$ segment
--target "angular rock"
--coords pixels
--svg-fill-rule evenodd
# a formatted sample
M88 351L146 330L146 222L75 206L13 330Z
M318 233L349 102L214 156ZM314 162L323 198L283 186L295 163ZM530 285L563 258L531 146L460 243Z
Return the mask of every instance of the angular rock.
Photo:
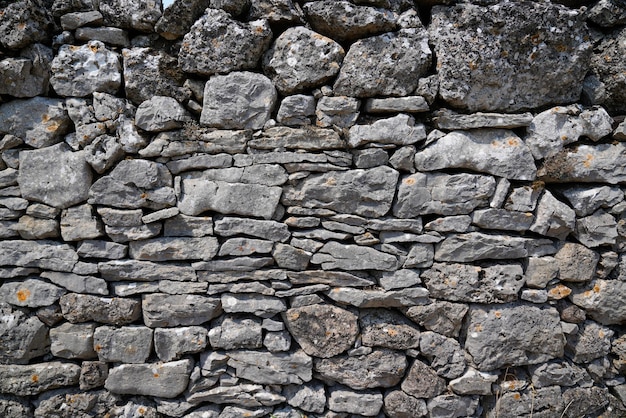
M574 243L565 243L561 249L555 254L554 258L558 267L559 275L560 280L568 282L587 282L594 278L598 262L600 257L599 254L587 248L583 245Z
M221 153L223 154L211 155L203 154L168 162L167 166L172 174L178 174L182 172L197 169L225 168L231 166L233 158L229 154Z
M326 402L326 397L324 389L324 385L319 382L314 381L305 385L288 385L283 388L283 394L286 398L288 404L294 407L308 412L319 413L323 413Z
M418 398L432 398L442 393L446 387L444 379L438 376L432 368L420 361L416 359L413 363L401 385L402 390L409 395Z
M53 54L51 49L41 44L34 44L22 51L21 57L15 58L6 58L0 62L0 80L6 80L0 87L0 94L5 94L20 98L25 97L32 97L40 95L45 96L48 92L50 73L50 66L53 58Z
M612 119L603 108L599 108L584 110L580 106L572 105L565 107L556 107L545 111L535 116L529 127L526 142L536 160L543 159L556 155L568 144L577 142L582 135L594 141L598 141L612 132Z
M360 308L404 307L427 303L428 291L422 287L414 287L398 290L386 291L349 288L335 288L325 293L329 298L342 304L348 304Z
M492 395L492 384L496 382L498 377L497 375L489 373L480 372L472 368L468 368L467 372L462 376L455 379L451 380L449 386L454 393L458 395Z
M598 358L605 356L609 353L611 346L611 340L614 334L612 330L607 327L598 324L592 321L586 321L579 325L579 332L567 336L567 343L565 349L565 353L574 363L588 363Z
M587 12L587 18L597 25L604 27L609 27L626 24L626 6L618 0L600 0L593 5Z
M81 241L87 239L97 238L103 235L101 222L94 216L93 209L89 204L72 207L62 211L60 224L61 230L61 235L64 241Z
M287 275L291 283L295 285L314 284L325 284L336 287L364 287L374 285L374 281L370 278L363 278L349 273L336 271L327 271L311 270L313 271L292 272L288 272Z
M273 316L278 313L286 311L287 309L286 303L281 299L271 296L239 294L232 294L226 293L221 296L222 307L226 313L252 313L257 316L268 318Z
M169 6L164 7L162 15L155 25L154 30L167 40L173 40L182 37L188 32L195 21L202 16L203 13L209 5L210 0L202 0L186 1L176 0L169 3Z
M94 349L94 332L96 325L92 323L84 324L77 324L63 323L62 325L50 329L50 336L51 344L50 351L55 356L68 359L94 359L97 355Z
M578 414L586 414L590 415L594 414L601 414L605 411L613 411L613 408L609 406L609 394L607 388L593 387L587 388L569 388L564 390L562 395L564 404L573 408L571 412L564 410L564 413L569 412L564 416L573 417ZM618 414L623 412L623 410L619 411L614 411Z
M512 391L505 393L498 399L489 411L487 416L494 417L499 415L499 411L505 411L512 416L520 417L539 416L546 417L563 415L564 409L563 397L560 388L555 386L545 388L541 388L536 390Z
M591 54L591 44L587 39L587 30L582 13L573 11L560 5L511 3L506 5L490 5L464 4L453 7L437 7L433 10L430 28L435 45L441 97L451 105L471 111L499 111L512 112L522 109L539 107L553 103L567 103L577 101L582 89L582 82L588 68Z
M75 385L78 383L80 372L80 366L70 363L53 361L46 363L40 363L28 365L0 365L0 393L4 393L13 394L19 396L28 396L35 395L53 389L62 387Z
M187 359L178 361L163 363L131 364L124 364L111 368L104 387L112 393L129 394L133 394L169 398L173 398L179 395L186 389L193 364L192 360Z
M108 281L155 281L163 279L165 277L180 281L196 281L196 275L194 269L188 266L169 264L161 264L147 261L125 260L118 260L114 261L102 262L97 265L102 278Z
M318 100L316 111L317 120L316 125L322 127L328 127L335 126L341 128L348 128L354 125L359 115L358 110L360 106L360 101L351 97L341 96L323 97Z
M0 302L0 333L3 343L0 347L0 363L5 364L22 364L27 363L30 359L41 356L49 352L50 341L48 337L48 328L34 315L30 316L21 310L15 309L8 304Z
M435 263L432 268L423 272L421 277L433 298L459 302L484 303L502 303L517 300L518 293L524 284L524 274L520 264L498 264L480 267L463 264L457 264Z
M208 336L212 349L219 349L230 350L239 349L253 349L262 347L262 328L260 319L228 315L215 322L212 326Z
M466 365L465 352L456 339L448 338L434 332L423 332L420 339L420 349L422 353L430 362L431 368L435 370L438 375L450 379L458 377L466 370Z
M83 361L81 369L81 374L79 379L80 389L83 390L87 390L103 386L108 375L108 367L106 363L97 361Z
M229 217L225 217L215 221L215 233L219 235L228 237L233 235L242 234L259 237L267 240L285 242L290 236L287 225L274 221L249 219Z
M161 16L161 8L159 4L151 3L145 0L133 0L129 1L117 0L102 0L99 8L107 25L128 29L134 29L145 32L151 32L155 24Z
M97 258L118 259L126 258L127 249L126 245L106 241L92 240L84 240L77 246L77 254L83 258Z
M231 167L220 169L209 169L201 172L197 171L182 174L181 178L185 180L190 179L196 180L200 179L212 181L221 181L231 183L256 184L266 186L279 186L283 184L288 180L288 176L284 168L276 164L254 164L247 167Z
M576 224L576 230L575 235L579 242L588 247L597 247L603 245L614 245L618 237L617 223L615 218L601 209L589 216L577 219Z
M334 241L330 241L323 246L311 259L311 263L321 265L322 269L326 270L339 269L351 271L352 270L367 270L371 269L376 270L391 271L397 269L398 265L398 261L396 257L390 254L381 252L372 248L355 245L342 244Z
M454 303L443 301L433 301L432 303L424 305L410 307L404 311L405 315L412 320L427 329L449 337L458 337L465 315L469 309L467 305Z
M436 246L435 253L435 261L446 261L467 262L486 259L511 259L527 257L530 254L529 247L535 243L532 239L513 236L501 235L490 235L478 232L472 232L464 234L458 234L449 236ZM544 244L542 240L538 240L537 245Z
M86 160L97 173L101 174L110 168L122 159L125 155L123 147L114 137L106 135L100 135L88 145L84 147Z
M18 222L13 229L19 234L21 238L31 240L38 239L55 238L59 236L59 226L58 221L50 219L40 219L27 215L20 217Z
M204 15L194 23L189 32L185 35L179 55L179 64L183 71L204 75L251 69L255 68L263 54L271 42L272 32L266 20L256 20L246 23L239 22L231 18L226 12L216 9L207 9Z
M536 173L533 156L524 142L513 131L495 129L491 130L481 129L468 132L460 131L453 131L415 154L415 165L418 171L429 171L454 168L462 168L485 173L514 180L534 180Z
M617 187L605 186L596 187L590 186L574 186L563 189L563 194L574 210L577 216L587 216L592 214L598 209L602 208L609 209L624 200L624 194L622 190Z
M484 306L474 305L470 307L467 325L467 337L465 341L465 350L471 355L478 370L483 371L493 370L506 365L514 366L540 363L563 355L565 344L565 340L561 328L559 315L555 308L543 306L520 304L510 304L499 306Z
M222 312L221 302L219 298L207 297L199 295L171 295L154 293L142 296L142 306L144 322L147 327L173 327L181 325L200 325L220 315Z
M337 133L330 129L306 128L273 127L265 130L256 138L248 142L249 147L260 149L304 149L312 151L331 149L344 148L346 144ZM285 163L290 163L286 160Z
M109 298L104 298L88 295L70 293L61 297L59 304L63 313L64 318L73 323L93 321L115 325L123 325L136 321L141 315L141 306L138 301L131 299Z
M3 47L11 49L18 49L26 47L30 44L37 42L46 41L47 38L54 25L54 21L48 9L49 6L36 0L26 0L3 4L3 14L0 20L0 43Z
M511 211L504 209L489 208L477 210L472 214L472 223L483 229L510 230L523 232L528 230L534 222L534 216L529 212L523 212Z
M7 418L19 418L33 415L32 407L28 401L9 395L0 395L0 413Z
M407 368L406 357L401 352L385 349L375 349L369 354L352 356L342 355L324 359L315 359L315 370L322 378L343 384L357 390L380 387L392 387L399 383L404 375Z
M433 121L438 129L449 130L463 130L483 128L494 128L511 129L530 125L534 116L530 113L517 114L495 113L485 113L479 112L467 115L457 113L448 109L442 109L435 112L436 116Z
M363 216L379 217L384 215L389 211L393 198L395 185L398 179L398 172L388 167L377 167L367 170L352 170L344 172L337 172L333 171L324 174L312 175L292 186L285 187L282 203L289 206L300 206L316 208L324 208L338 211L342 213L351 213Z
M295 94L284 98L281 102L276 119L280 124L290 126L305 126L311 124L311 117L315 115L315 97L301 94Z
M570 298L573 303L585 310L586 314L591 318L604 325L617 325L626 321L626 308L623 303L626 292L626 281L598 279L590 283L590 286L585 288L574 288Z
M429 110L429 106L423 96L410 96L408 97L397 97L368 99L365 103L363 111L367 113L379 114L386 113L415 113L426 112Z
M72 247L68 245L46 240L34 241L6 240L0 242L0 265L7 265L25 267L38 267L44 269L59 271L72 271L78 260L78 256Z
M571 208L554 197L547 189L539 201L536 213L535 222L531 225L530 230L539 234L560 239L561 240L565 239L569 233L573 231L575 227L575 213Z
M219 245L216 238L212 237L191 238L187 237L165 237L146 240L130 242L129 249L129 256L137 260L160 261L185 260L199 259L207 261L210 260L217 254Z
M185 109L177 100L167 96L152 96L151 98L143 102L138 106L135 118L135 122L136 126L146 131L155 132L170 130L182 127L184 123L191 120L189 113Z
M328 407L331 411L340 413L343 412L365 416L377 416L383 405L383 396L380 392L372 390L363 390L357 392L338 385L329 388L329 394L327 402Z
M365 97L388 96L406 96L412 93L417 86L419 78L426 73L431 63L431 53L428 43L428 37L425 30L411 28L388 33L359 40L352 44L344 59L342 67L334 85L335 94L360 98Z
M0 287L0 300L11 304L15 306L30 307L39 307L53 305L66 291L59 287L41 280L33 278L30 278L19 282L4 282Z
M230 403L248 407L258 407L264 405L275 405L281 403L285 398L270 391L264 389L262 385L244 384L225 387L220 386L207 390L195 392L186 398L190 404L198 404L202 402L209 402L212 404L226 404ZM257 416L250 413L246 413L240 409L241 416Z
M49 81L56 93L62 96L84 97L96 92L104 92L114 94L118 91L122 81L120 60L118 54L107 49L102 42L94 40L82 46L62 45L51 65L52 76Z
M0 105L0 132L16 136L32 147L37 148L47 147L62 141L63 136L70 130L71 122L66 110L63 100L43 97L35 97L27 100L16 100Z
M404 114L399 115L388 118L378 120L368 125L356 125L350 128L348 135L348 143L350 147L355 148L370 143L389 145L391 144L400 146L413 144L426 138L425 126L419 123L415 125L415 121L412 116Z
M93 337L94 348L100 361L128 363L144 363L151 354L153 330L144 326L131 326L119 327L101 326L96 328Z
M75 38L80 41L86 41L95 40L114 46L129 47L130 43L129 37L126 31L122 29L110 27L101 27L97 28L89 27L81 27L76 30L75 34Z
M238 377L262 384L278 384L282 385L289 384L301 384L312 379L313 360L302 349L291 353L270 353L254 351L234 351L228 353L229 358L228 365L235 368Z
M285 95L303 92L310 89L318 87L329 81L338 73L345 54L343 48L337 43L329 38L304 27L300 26L293 28L289 28L278 37L263 58L263 71L272 81L280 93Z
M626 36L626 29L619 27L614 30L602 38L599 43L594 49L594 53L591 58L591 67L592 73L599 83L602 90L602 94L599 99L602 105L611 113L622 113L626 110L626 106L624 103L626 96L624 92L624 81L621 75L626 68L622 58L626 50L623 41Z
M352 346L359 332L357 321L358 317L350 311L332 305L322 304L315 304L287 310L283 315L284 322L292 336L307 354L317 357L328 358L344 352Z
M550 281L558 277L559 273L559 266L554 257L529 257L527 263L525 274L525 285L532 288L545 288ZM564 261L564 264L570 265L570 261ZM572 266L575 266L576 261L573 260ZM576 268L572 271L576 272Z
M416 173L403 178L398 186L397 201L394 205L393 210L394 215L403 218L410 218L426 214L433 214L454 215L470 213L474 208L488 205L488 201L495 191L495 181L493 177L468 174L458 174L450 175L442 173L429 174L421 173Z

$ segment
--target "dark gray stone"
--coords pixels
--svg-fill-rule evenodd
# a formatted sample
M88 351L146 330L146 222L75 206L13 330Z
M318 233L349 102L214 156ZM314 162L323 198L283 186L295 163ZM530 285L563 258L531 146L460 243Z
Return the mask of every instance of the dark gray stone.
M442 301L433 300L430 304L409 307L404 312L407 317L427 329L449 337L458 337L465 316L469 308L467 305Z
M53 361L46 363L40 363L28 365L0 365L0 392L20 396L25 396L36 395L45 391L57 388L75 385L78 383L80 372L80 366L70 363Z
M574 304L585 310L587 315L598 322L605 325L610 325L623 323L626 319L626 308L622 302L626 291L626 282L619 280L609 280L597 279L584 288L573 288L570 298Z
M139 301L131 299L111 298L105 298L88 295L70 293L61 297L59 304L65 318L72 323L95 321L107 324L118 325L128 324L138 319L141 315L141 306Z
M434 332L428 331L421 334L420 343L420 349L422 354L430 361L430 365L436 372L440 376L451 379L461 376L466 369L467 364L464 351L456 339L446 337Z
M444 392L446 387L445 380L437 375L437 373L430 367L416 358L413 363L401 385L402 390L409 395L418 398L432 398Z
M53 355L61 358L72 359L94 359L97 355L94 349L94 332L96 325L92 323L80 324L63 323L62 325L50 329L50 337L51 343L50 350Z
M427 415L428 411L424 400L415 398L407 394L401 390L393 390L385 394L384 401L384 411L386 415L392 418L419 418Z
M301 385L288 385L283 388L283 394L286 398L288 404L294 407L309 412L318 413L323 414L326 402L326 396L324 388L324 385L319 382L313 381L309 383Z
M219 245L217 239L213 237L201 237L197 238L189 237L164 237L146 240L129 242L129 256L137 260L158 261L189 260L200 260L209 261L217 254Z
M237 377L245 379L262 384L274 385L299 384L312 380L313 359L307 355L304 351L299 350L291 353L271 353L255 351L233 351L228 354L229 358L228 365L235 368Z
M0 18L0 43L3 47L11 49L18 49L26 47L30 44L37 42L46 41L54 25L54 21L49 10L49 5L37 0L24 0L3 4L2 7L3 14Z
M367 270L371 269L375 270L392 271L398 268L398 261L395 256L367 247L355 245L343 244L334 241L330 241L323 246L311 259L311 263L321 265L322 269L327 270L338 269L351 271L352 270Z
M138 106L135 118L135 123L137 127L150 132L157 132L181 128L185 122L191 121L191 116L186 110L176 99L166 96L152 96Z
M546 190L540 199L537 208L535 222L531 225L530 230L545 236L554 237L563 240L574 230L576 222L575 213L569 206L555 198L552 193Z
M164 8L161 18L157 22L153 29L164 38L169 40L173 40L182 37L188 32L195 21L200 18L205 10L211 4L210 0L194 0L190 1L184 0L175 0L169 4L169 6Z
M161 264L147 261L129 260L116 260L112 261L102 262L98 264L98 270L104 280L111 281L155 281L163 279L164 277L187 282L196 281L196 276L195 272L191 267L187 266L171 264Z
M383 405L383 396L379 391L369 390L354 391L340 385L337 385L330 388L327 402L329 410L339 413L343 412L365 416L377 416ZM335 414L329 416L346 416L342 414Z
M12 58L6 58L0 62L0 80L4 81L0 87L0 94L5 94L20 98L42 95L43 96L47 95L49 84L51 62L53 58L53 54L51 49L41 44L34 44L23 50L20 57Z
M222 313L222 308L220 298L207 297L199 295L171 295L154 293L142 296L142 307L144 322L148 327L173 327L181 325L200 325L218 316Z
M105 388L113 393L142 395L166 398L173 398L179 395L186 389L189 379L189 375L193 366L193 361L188 359L171 362L152 364L124 364L111 368L105 384Z
M537 241L536 245L543 245L543 240L535 240L521 237L504 235L491 235L478 232L469 232L471 233L450 235L435 247L435 261L445 261L468 262L486 259L509 259L524 258L530 255L529 248Z
M48 329L36 316L32 316L21 310L16 309L5 303L0 303L0 333L3 343L0 347L0 363L5 364L22 364L27 363L30 359L41 356L49 352L50 342L48 335Z
M25 267L36 267L58 271L71 272L78 260L78 256L72 247L68 245L46 240L34 241L7 240L5 241L0 241L0 265L5 265Z
M366 346L376 347L377 346L392 349L403 350L419 347L420 333L418 327L401 314L384 309L376 309L374 310L361 310L359 321L360 326L362 343Z
M128 1L122 0L100 0L99 9L103 15L106 25L129 29L135 29L144 32L151 32L155 24L161 16L161 8L159 3L153 3L146 0L132 0Z
M623 113L626 109L625 101L626 95L624 88L624 81L621 76L626 67L622 59L626 50L624 43L624 39L626 36L626 29L619 27L603 37L595 48L591 60L591 69L593 74L597 80L602 93L598 98L600 103L612 113Z
M262 347L262 333L261 320L257 318L243 317L231 315L227 315L216 320L212 325L208 335L210 344L213 349L222 349L226 350L243 349L257 349Z

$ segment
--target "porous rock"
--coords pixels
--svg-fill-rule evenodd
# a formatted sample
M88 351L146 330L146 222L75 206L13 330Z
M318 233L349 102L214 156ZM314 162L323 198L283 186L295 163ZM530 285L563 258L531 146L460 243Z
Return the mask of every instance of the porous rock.
M588 316L602 324L607 325L618 324L623 323L626 319L626 310L623 303L620 302L623 298L626 291L626 282L624 281L597 279L584 288L580 288L573 289L570 298L576 305L584 309Z
M40 356L49 352L50 341L48 337L48 329L35 315L30 315L3 302L0 302L0 333L3 343L0 347L0 364L22 364L26 363L31 359Z
M36 395L45 391L52 389L74 385L78 383L80 372L80 366L72 363L53 361L54 362L32 364L30 365L0 365L0 392L23 396Z
M187 386L189 379L189 374L193 366L192 360L187 359L171 362L162 363L130 364L124 364L111 368L104 387L113 393L135 394L168 398L174 398L183 392Z
M155 293L143 296L141 305L143 314L144 322L148 327L172 327L180 325L200 325L220 315L222 312L220 299L198 295L171 295Z
M59 304L65 318L72 323L77 323L91 321L95 321L107 324L121 325L130 323L138 319L141 315L141 307L140 302L132 299L110 298L104 298L88 295L70 293L61 297Z

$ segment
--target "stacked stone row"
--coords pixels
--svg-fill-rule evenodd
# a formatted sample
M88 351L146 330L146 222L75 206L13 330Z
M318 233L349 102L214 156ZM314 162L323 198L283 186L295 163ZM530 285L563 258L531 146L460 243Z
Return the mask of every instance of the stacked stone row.
M626 239L626 155L625 6L618 0L546 2L460 2L392 0L326 1L258 0L176 0L164 9L159 0L22 0L0 3L0 417L370 417L622 417L626 415L626 259L622 254Z

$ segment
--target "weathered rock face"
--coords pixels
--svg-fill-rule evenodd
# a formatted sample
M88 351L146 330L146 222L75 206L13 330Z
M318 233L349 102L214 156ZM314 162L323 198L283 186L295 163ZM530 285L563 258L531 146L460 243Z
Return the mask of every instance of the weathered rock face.
M587 39L587 30L582 13L567 9L560 5L530 3L513 3L483 7L472 4L464 4L453 7L435 7L429 29L435 46L440 84L440 96L451 105L472 111L513 111L558 103L567 103L578 100L582 87L582 81L590 65L591 44ZM540 70L542 75L535 72Z
M607 107L610 111L621 112L625 111L624 102L624 82L620 75L625 65L621 59L625 50L624 39L626 32L623 28L618 28L609 35L603 38L591 58L591 69L597 76L598 81L601 85L602 94L598 98L600 103Z

